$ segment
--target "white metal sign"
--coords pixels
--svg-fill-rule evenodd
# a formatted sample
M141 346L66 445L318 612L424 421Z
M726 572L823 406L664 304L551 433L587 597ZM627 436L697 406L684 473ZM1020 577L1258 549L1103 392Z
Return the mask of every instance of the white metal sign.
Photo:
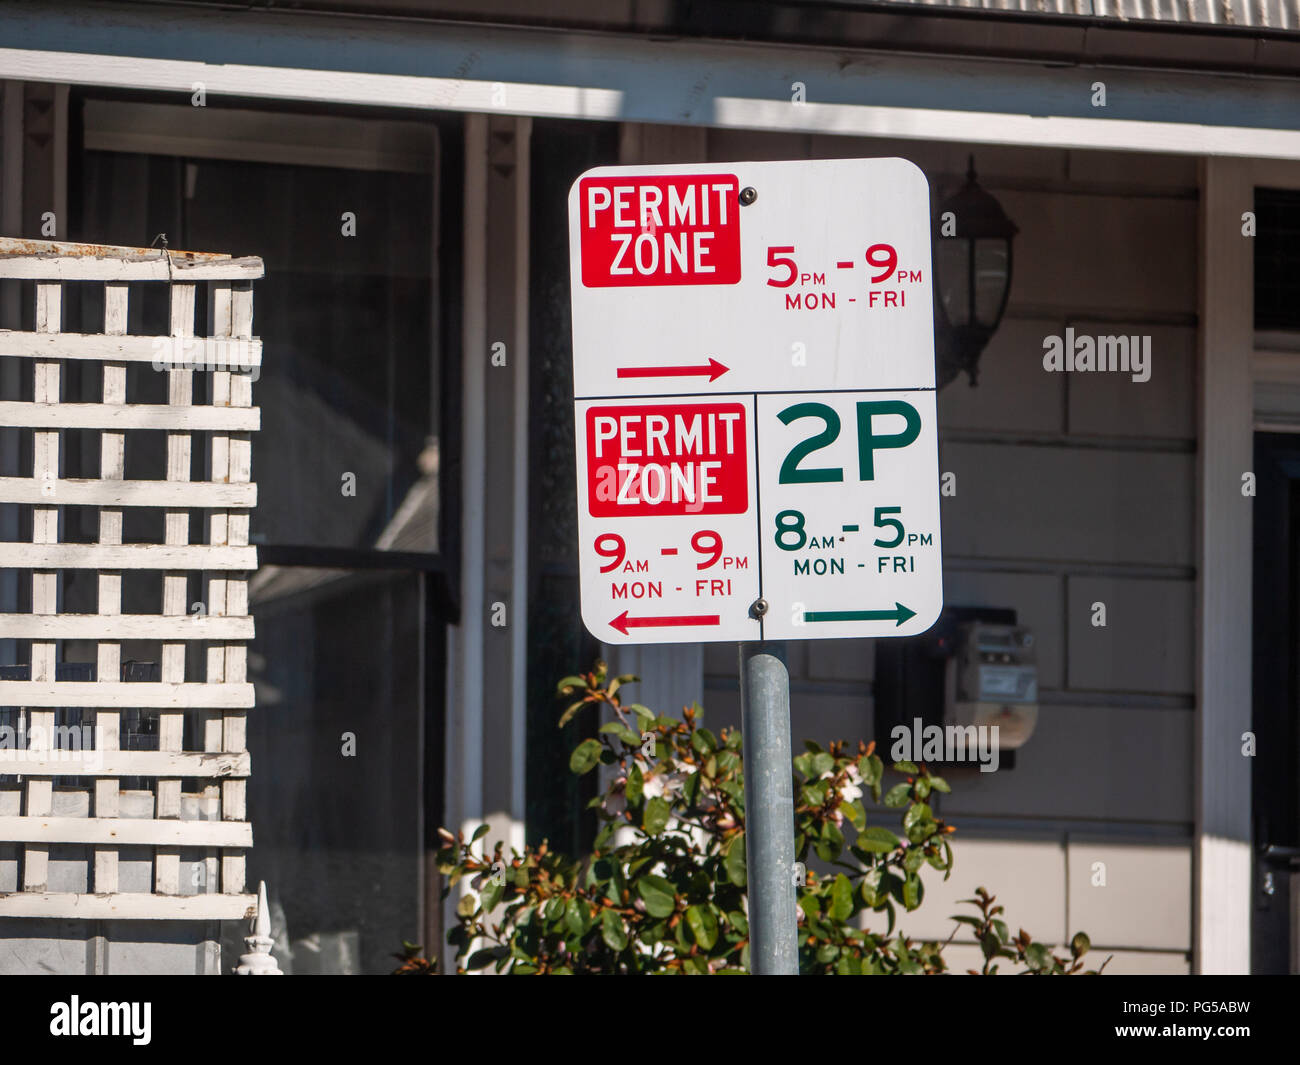
M583 622L606 644L913 635L930 627L942 606L928 187L922 171L900 158L596 168L574 182L569 199L580 564Z

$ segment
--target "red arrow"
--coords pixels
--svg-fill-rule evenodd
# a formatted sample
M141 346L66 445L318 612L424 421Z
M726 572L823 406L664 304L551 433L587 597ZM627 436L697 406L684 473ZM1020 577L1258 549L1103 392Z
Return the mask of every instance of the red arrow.
M716 625L720 623L720 615L671 616L630 618L626 611L611 621L610 625L627 636L629 628L700 625Z
M708 376L710 383L727 372L728 368L710 356L708 365L692 366L628 367L617 369L617 378L671 377Z

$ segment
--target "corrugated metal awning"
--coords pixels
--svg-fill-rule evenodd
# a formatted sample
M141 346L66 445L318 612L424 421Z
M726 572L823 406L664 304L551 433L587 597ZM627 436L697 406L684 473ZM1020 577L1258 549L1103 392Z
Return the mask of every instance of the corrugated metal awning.
M872 0L871 7L980 10L1021 14L1111 19L1120 22L1145 22L1281 30L1300 30L1300 2L1296 0Z
M451 20L539 26L732 37L803 36L806 21L843 25L862 14L910 10L933 15L953 13L1030 16L1048 19L1100 19L1120 25L1210 27L1239 30L1300 31L1300 0L697 0L691 4L639 3L634 0L263 0L241 6L305 14L313 12L411 20ZM163 9L185 6L232 8L231 0L134 0Z

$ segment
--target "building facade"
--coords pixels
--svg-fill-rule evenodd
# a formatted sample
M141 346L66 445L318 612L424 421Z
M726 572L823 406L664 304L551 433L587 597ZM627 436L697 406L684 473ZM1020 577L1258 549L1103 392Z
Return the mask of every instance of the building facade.
M1289 855L1300 843L1300 716L1295 673L1300 425L1300 275L1285 236L1300 229L1300 12L1293 3L974 5L887 3L440 4L411 2L286 5L13 3L0 7L3 167L0 235L218 251L264 258L254 332L264 340L253 535L262 567L249 589L259 629L248 660L259 703L249 716L250 883L269 882L283 966L294 971L383 971L402 938L433 943L442 933L435 828L493 825L488 838L582 846L584 794L565 768L573 734L555 729L554 681L599 657L642 677L636 700L669 712L699 700L712 726L740 724L735 649L725 644L600 649L578 620L566 196L575 177L594 165L903 156L926 172L935 205L962 185L970 164L1018 227L1007 312L980 360L978 387L956 380L939 394L945 593L948 605L1009 612L1036 634L1040 697L1036 733L998 773L957 772L940 812L959 827L956 871L906 927L913 936L948 936L950 904L984 883L1035 937L1058 945L1083 928L1117 973L1288 972L1300 965ZM793 739L876 739L879 650L866 640L791 644ZM0 969L23 971L35 949L51 968L84 971L92 930L0 918ZM1150 347L1149 375L1049 371L1043 361L1052 337L1136 337ZM179 926L130 956L137 967L193 972L192 947ZM25 299L0 290L0 327L24 329ZM31 609L7 574L5 610ZM0 460L16 464L25 443L11 433ZM978 951L957 942L954 968Z

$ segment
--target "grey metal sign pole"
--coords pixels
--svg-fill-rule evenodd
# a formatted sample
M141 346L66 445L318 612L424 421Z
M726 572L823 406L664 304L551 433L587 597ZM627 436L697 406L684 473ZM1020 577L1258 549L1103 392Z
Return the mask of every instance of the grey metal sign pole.
M746 819L745 828L751 972L756 975L798 975L798 964L794 877L794 826L789 687L784 641L739 643L739 653Z

